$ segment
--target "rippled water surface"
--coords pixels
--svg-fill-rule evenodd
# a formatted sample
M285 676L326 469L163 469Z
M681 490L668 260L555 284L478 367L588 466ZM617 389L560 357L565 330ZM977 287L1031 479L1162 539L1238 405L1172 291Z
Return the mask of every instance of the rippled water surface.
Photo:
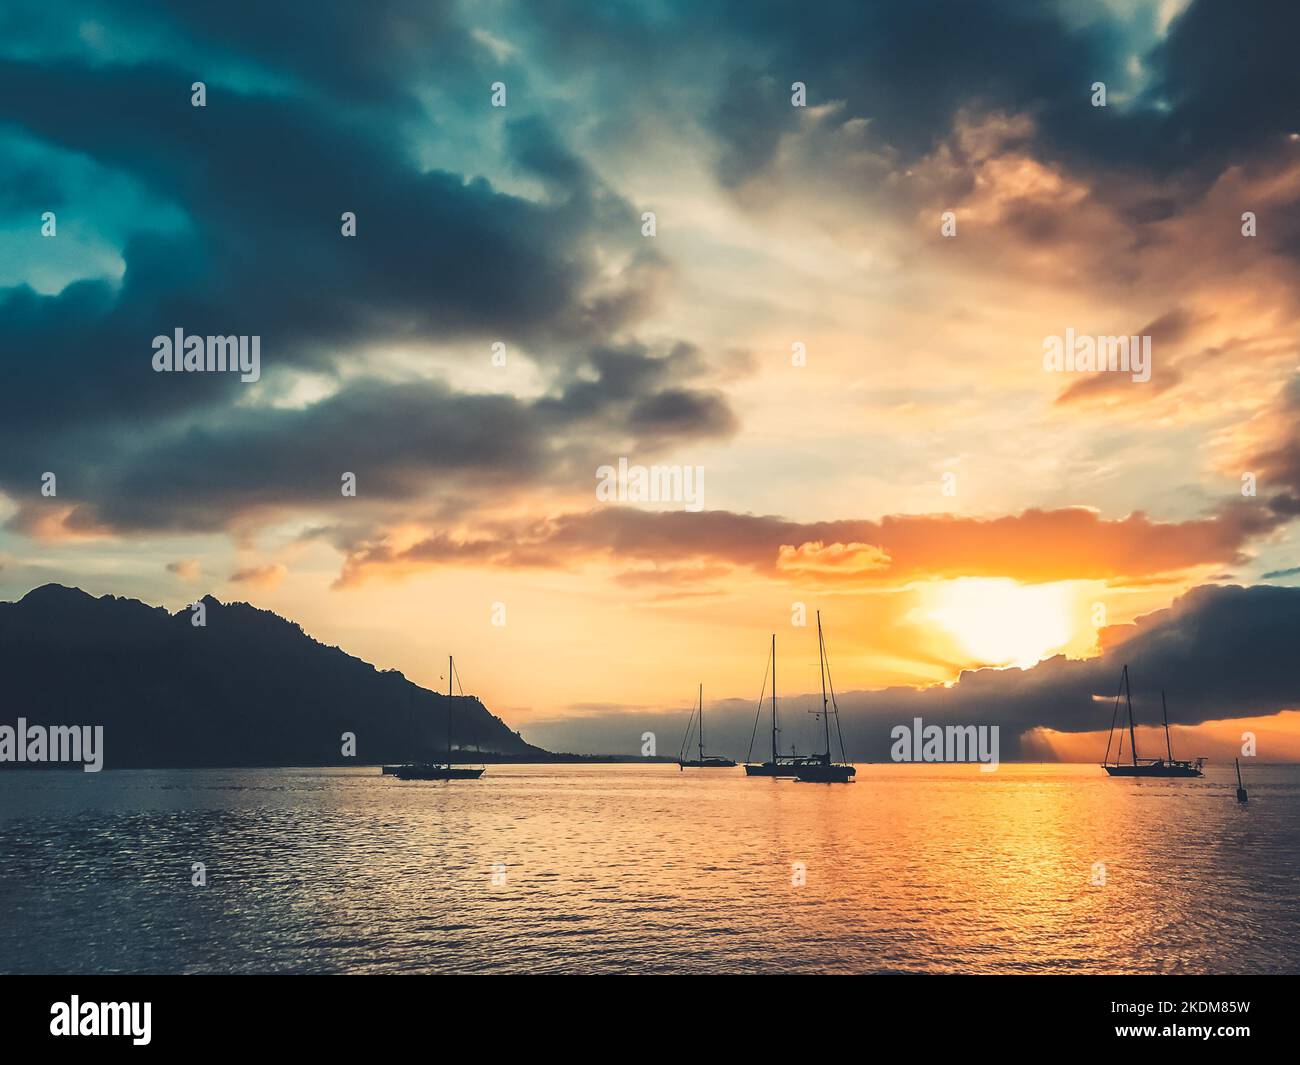
M743 771L631 766L492 766L479 782L400 782L371 769L53 772L0 772L0 972L774 971L1045 972L1295 972L1300 970L1300 767L1249 767L1250 804L1237 806L1229 767L1211 767L1202 781L1112 781L1096 766L1006 765L987 775L970 766L863 765L853 786L821 786L743 777ZM191 886L193 862L206 863L208 886ZM806 867L806 884L794 885L795 862Z

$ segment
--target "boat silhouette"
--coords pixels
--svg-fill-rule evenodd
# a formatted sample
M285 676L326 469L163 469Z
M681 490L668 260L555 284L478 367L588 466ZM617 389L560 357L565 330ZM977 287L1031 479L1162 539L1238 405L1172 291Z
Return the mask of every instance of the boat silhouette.
M703 719L702 684L700 684L698 708L693 710L683 742L678 762L679 770L687 768L729 768L737 766L735 761L722 757L705 755L703 740ZM685 751L698 716L698 759L685 759Z
M1102 766L1111 777L1125 777L1190 778L1203 776L1202 768L1206 759L1198 758L1195 762L1173 759L1164 694L1162 689L1162 710L1168 757L1164 759L1144 759L1137 756L1135 729L1128 667L1126 663L1122 671L1120 687L1117 695L1107 747ZM1130 763L1123 762L1124 727L1121 721L1119 729L1119 741L1115 762L1110 762L1110 752L1118 718L1119 700L1122 695L1127 702L1128 730L1130 745Z
M453 765L451 761L452 746L453 680L455 676L454 658L449 655L446 760L441 762L421 762L398 765L387 765L382 767L382 775L392 775L402 780L444 780L477 779L485 772L485 766L477 768Z
M775 633L771 638L771 648L762 691L760 696L745 766L746 776L758 776L795 778L803 768L814 760L797 754L781 755L778 750L778 720L776 686ZM752 763L752 755L758 722L762 711L763 695L767 693L767 683L769 672L771 677L771 759L762 763Z
M824 724L825 754L802 766L796 778L796 782L831 783L845 783L852 782L857 770L846 760L837 704L835 700L819 610L817 620L819 651L819 668L822 688L823 704L821 715ZM833 712L836 719L838 737L840 742L842 763L832 762L831 739L829 728L829 718Z
M851 766L837 766L831 761L828 736L826 754L800 755L793 750L790 754L780 754L778 738L779 733L776 679L775 634L772 635L768 666L756 713L745 769L747 776L801 779L805 782L847 782L857 771ZM764 762L755 764L751 759L769 674L771 678L771 758ZM820 618L818 614L819 628L819 647L823 646L820 635ZM824 670L823 681L828 675Z

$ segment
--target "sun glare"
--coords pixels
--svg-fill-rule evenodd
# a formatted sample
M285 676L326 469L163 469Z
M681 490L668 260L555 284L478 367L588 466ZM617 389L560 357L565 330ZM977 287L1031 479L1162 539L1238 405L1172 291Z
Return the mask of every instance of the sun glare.
M1064 647L1071 640L1073 595L1068 584L1022 585L1007 579L963 578L938 585L929 590L926 604L921 613L925 619L938 625L960 642L963 648L972 658L984 665L1028 667Z

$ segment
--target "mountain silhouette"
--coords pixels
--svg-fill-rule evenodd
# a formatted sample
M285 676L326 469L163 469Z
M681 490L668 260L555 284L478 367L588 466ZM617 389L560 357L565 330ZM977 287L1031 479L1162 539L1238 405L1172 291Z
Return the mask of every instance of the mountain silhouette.
M224 604L209 595L203 599L207 624L195 626L190 608L174 613L127 598L93 595L51 583L31 591L21 601L0 603L0 662L5 708L0 724L23 716L29 725L103 725L105 768L370 764L446 758L449 707L454 761L489 761L549 761L561 758L527 743L472 695L453 698L418 687L395 670L385 671L307 635L298 624L245 603ZM343 733L355 734L355 757L343 756Z

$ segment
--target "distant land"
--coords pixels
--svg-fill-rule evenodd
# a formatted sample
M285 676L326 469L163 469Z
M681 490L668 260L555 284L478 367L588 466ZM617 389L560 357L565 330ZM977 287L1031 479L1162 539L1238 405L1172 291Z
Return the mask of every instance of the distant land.
M189 608L174 614L130 598L92 596L79 589L48 583L15 602L0 602L0 675L3 679L0 724L24 717L29 725L104 725L104 768L187 768L229 766L347 766L445 758L448 708L452 705L453 762L570 762L607 760L598 757L557 754L529 744L473 695L452 698L415 685L396 670L383 670L307 635L297 623L244 603L225 604L205 596L206 625L194 626ZM356 735L356 757L342 755L344 732Z

